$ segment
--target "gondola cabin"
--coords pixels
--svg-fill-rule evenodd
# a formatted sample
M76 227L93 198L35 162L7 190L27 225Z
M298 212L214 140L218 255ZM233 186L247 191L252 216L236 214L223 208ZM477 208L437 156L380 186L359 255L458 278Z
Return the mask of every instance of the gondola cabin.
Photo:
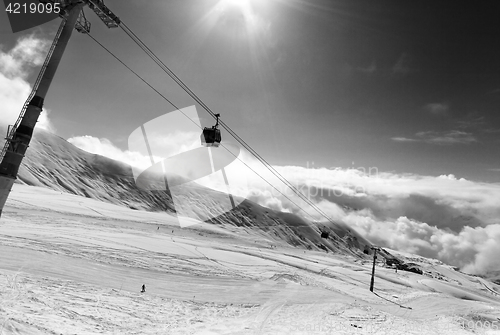
M217 147L220 145L221 139L221 133L219 129L216 127L218 127L220 114L215 114L216 118L216 125L211 127L212 128L206 127L204 128L202 133L200 137L202 146L209 147Z
M221 139L221 135L220 130L212 127L212 128L205 127L201 136L201 143L203 146L210 147L217 147L220 145Z

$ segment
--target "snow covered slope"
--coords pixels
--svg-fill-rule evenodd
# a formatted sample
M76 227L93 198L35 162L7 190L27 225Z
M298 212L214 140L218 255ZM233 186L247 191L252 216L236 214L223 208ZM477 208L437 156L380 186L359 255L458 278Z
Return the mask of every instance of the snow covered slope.
M76 147L58 136L41 129L37 129L29 149L18 174L18 180L28 185L45 187L59 191L88 197L136 209L173 211L171 198L167 192L146 192L136 188L130 166L120 162L98 155L91 154Z
M91 154L76 147L59 137L44 130L37 130L19 173L18 180L28 185L45 187L62 192L78 195L140 210L175 212L171 197L168 191L145 191L138 188L135 184L130 166L102 156ZM260 241L269 245L284 243L306 249L332 251L363 256L363 250L369 242L353 244L335 234L340 233L343 237L349 228L337 223L329 239L321 238L321 227L294 214L278 212L261 206L249 200L245 200L233 210L214 219L210 222L223 226L229 225L239 227L243 230L256 230L260 232ZM186 185L182 190L188 203L184 205L195 218L197 212L207 210L197 202L197 198L213 198L212 206L216 207L224 202L217 200L228 197L224 194L192 183Z
M167 213L139 211L89 198L38 187L16 184L7 204L5 213L0 222L0 334L316 334L500 334L497 329L500 318L500 286L456 271L438 262L404 254L397 255L426 268L423 275L386 268L381 261L376 268L375 294L369 291L371 262L358 257L297 248L285 243L270 245L260 229L249 229L244 225L203 223L180 229L174 216ZM144 283L147 292L139 293Z

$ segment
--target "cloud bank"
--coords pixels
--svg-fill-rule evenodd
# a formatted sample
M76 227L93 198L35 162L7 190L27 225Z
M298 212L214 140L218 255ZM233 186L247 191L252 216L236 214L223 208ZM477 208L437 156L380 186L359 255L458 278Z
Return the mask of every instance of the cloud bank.
M142 155L140 153L122 150L116 146L109 140L105 138L101 139L91 136L80 136L69 138L67 141L72 144L81 149L93 154L97 154L103 156L119 161L123 162L137 168L146 168L150 166L150 158Z
M86 135L84 136L78 136L70 138L66 140L79 148L88 152L104 156L119 161L123 162L141 170L148 168L151 164L151 158L140 153L128 150L123 150L114 145L109 139L95 137ZM157 162L164 159L200 146L200 134L192 132L175 132L166 134L153 133L148 136L150 143L155 145L156 151L161 153L164 157L153 156L153 160Z
M398 142L418 142L437 145L471 144L478 141L471 133L459 130L451 130L449 131L440 132L430 131L424 131L416 133L414 137L410 138L404 137L392 137L391 140Z
M433 115L438 116L447 116L450 108L448 104L446 103L430 103L424 106L427 111Z
M431 176L422 176L410 174L380 173L373 168L369 173L363 169L310 169L289 166L275 168L306 195L316 205L333 219L346 223L375 244L440 260L458 267L469 273L482 274L500 269L500 206L500 184L481 183L458 178L453 175ZM294 205L275 192L271 192L275 203L280 203L283 208L299 214ZM261 190L258 197L254 195L253 200L262 204L271 203L270 196ZM311 210L308 212L319 220L325 220ZM304 202L299 200L299 204L307 206Z

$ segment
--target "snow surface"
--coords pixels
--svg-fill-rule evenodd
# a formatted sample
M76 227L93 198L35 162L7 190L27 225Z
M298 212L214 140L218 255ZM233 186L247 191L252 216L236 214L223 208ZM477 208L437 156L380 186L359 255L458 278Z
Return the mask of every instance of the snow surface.
M419 265L424 271L423 275L383 267L381 262L376 268L375 294L369 291L371 262L350 256L294 248L284 243L270 247L261 235L243 227L215 225L204 223L181 229L176 218L167 214L138 211L87 198L37 187L15 184L0 222L0 334L474 334L500 334L500 296L500 286L478 277L469 276L437 261L391 251L397 256ZM142 284L146 284L146 293L140 293Z

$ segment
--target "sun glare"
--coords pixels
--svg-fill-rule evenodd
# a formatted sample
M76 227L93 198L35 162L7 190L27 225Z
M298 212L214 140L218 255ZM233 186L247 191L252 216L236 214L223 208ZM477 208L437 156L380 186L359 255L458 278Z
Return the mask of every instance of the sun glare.
M214 12L218 14L219 19L223 17L228 18L242 18L244 23L245 29L248 35L248 36L253 35L258 32L262 25L262 23L258 16L254 11L253 5L260 0L220 0L217 4Z
M250 4L249 3L250 0L221 0L220 4L224 7L232 6L240 8L243 11L248 9Z
M266 34L271 24L262 16L262 10L266 8L265 3L272 0L219 0L213 4L203 17L201 18L191 30L189 34L193 39L192 44L200 48L204 45L211 34L216 34L218 40L227 43L233 43L233 47L240 47L246 50L250 49L252 53L260 54L259 49L267 35ZM258 55L252 55L256 60Z

